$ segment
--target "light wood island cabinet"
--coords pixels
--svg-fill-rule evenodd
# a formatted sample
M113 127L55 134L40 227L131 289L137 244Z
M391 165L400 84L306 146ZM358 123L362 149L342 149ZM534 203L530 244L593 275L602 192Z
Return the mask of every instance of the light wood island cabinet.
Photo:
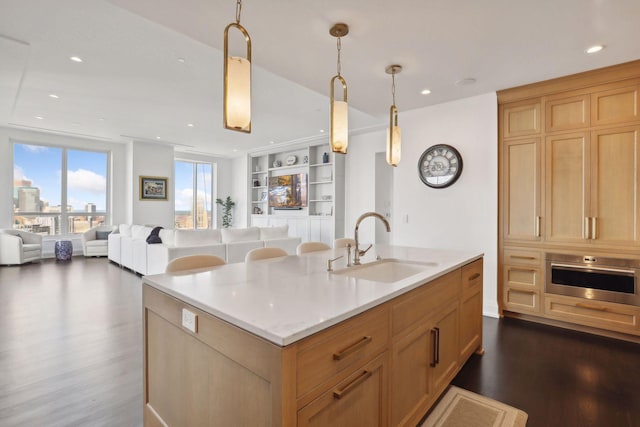
M211 425L292 426L415 426L444 390L472 353L482 351L482 259L478 259L342 322L285 346L280 346L237 327L146 284L143 290L144 318L144 426L204 426ZM181 324L183 309L197 315L196 332L187 329Z

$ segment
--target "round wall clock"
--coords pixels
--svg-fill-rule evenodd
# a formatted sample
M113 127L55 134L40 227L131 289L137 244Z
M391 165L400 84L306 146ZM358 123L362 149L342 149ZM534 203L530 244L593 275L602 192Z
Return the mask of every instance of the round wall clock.
M439 144L429 147L421 156L418 163L418 171L420 179L428 186L434 188L444 188L453 184L459 177L462 171L463 164L461 155L454 147L444 144Z

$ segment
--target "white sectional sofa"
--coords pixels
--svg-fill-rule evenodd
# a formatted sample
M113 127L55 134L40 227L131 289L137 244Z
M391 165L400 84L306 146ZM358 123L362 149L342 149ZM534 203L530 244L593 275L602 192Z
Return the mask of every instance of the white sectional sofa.
M294 255L297 246L302 240L298 237L288 237L288 225L277 227L251 227L239 229L201 230L160 229L159 236L163 243L147 244L146 239L154 228L147 226L121 224L118 229L109 235L108 256L109 260L143 275L164 273L166 266L171 260L183 256L199 254L209 254L218 256L225 259L227 263L244 262L246 253L255 248L264 247L279 247L287 251L290 255Z

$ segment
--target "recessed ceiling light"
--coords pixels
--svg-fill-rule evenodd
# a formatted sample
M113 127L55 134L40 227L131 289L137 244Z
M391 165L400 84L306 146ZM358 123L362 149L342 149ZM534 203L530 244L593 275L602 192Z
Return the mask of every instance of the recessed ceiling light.
M72 124L72 126L80 126L80 123L76 122L74 122L70 124Z
M324 133L326 131L324 129L320 129L320 133Z
M181 63L185 63L185 59L183 58L178 58L177 61Z
M156 136L156 139L159 140L162 138L160 136Z
M45 118L41 116L35 116L35 118L39 120L43 120Z
M594 45L585 50L585 51L587 54L591 54L596 53L604 49L604 46L602 45Z
M100 121L105 121L105 118L101 117L97 119Z
M83 62L82 58L81 58L77 56L71 56L69 59L74 62L80 63Z
M193 123L189 123L188 122L187 127L194 127L194 124Z
M236 149L231 150L234 152L235 152L239 151Z
M425 89L421 91L422 96L423 95L427 95L431 93L431 90L427 89Z
M274 144L276 142L274 141L269 141L270 144Z
M54 94L50 94L48 95L50 98L57 99L60 97L58 95Z
M457 86L463 86L470 85L476 83L476 79L474 78L466 78L456 81L455 84Z

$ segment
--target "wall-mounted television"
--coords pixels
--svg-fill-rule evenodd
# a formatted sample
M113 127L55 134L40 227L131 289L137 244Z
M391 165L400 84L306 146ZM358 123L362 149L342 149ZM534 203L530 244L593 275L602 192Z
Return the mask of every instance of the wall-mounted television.
M270 177L268 189L269 197L269 207L276 209L301 209L307 206L308 199L307 194L307 174L301 173L299 174L286 175L274 177Z

